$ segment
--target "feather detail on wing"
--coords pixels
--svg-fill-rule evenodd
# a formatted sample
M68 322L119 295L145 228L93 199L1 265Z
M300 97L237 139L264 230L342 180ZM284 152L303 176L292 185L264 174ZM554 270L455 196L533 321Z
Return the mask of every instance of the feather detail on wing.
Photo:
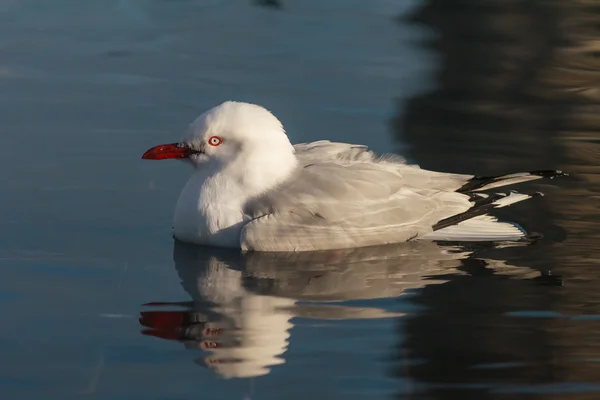
M516 193L509 195L495 193L487 194L480 191L536 179L564 175L559 171L540 171L489 177L436 172L422 169L415 165L406 164L402 158L393 156L376 157L366 146L324 141L294 145L300 166L294 175L274 189L248 202L244 211L250 221L242 228L241 243L242 250L271 251L309 251L355 247L402 242L417 238L429 238L433 240L460 240L513 239L522 237L527 233L515 224L500 222L486 214L492 209L503 207L532 197Z
M356 163L345 165L330 163L308 164L281 186L247 203L245 212L252 220L244 226L241 236L241 247L245 250L272 251L308 251L338 248L358 247L371 245L401 242L432 231L432 225L440 220L465 211L471 207L470 196L460 193L435 189L413 188L404 181L402 175L392 168L371 163Z

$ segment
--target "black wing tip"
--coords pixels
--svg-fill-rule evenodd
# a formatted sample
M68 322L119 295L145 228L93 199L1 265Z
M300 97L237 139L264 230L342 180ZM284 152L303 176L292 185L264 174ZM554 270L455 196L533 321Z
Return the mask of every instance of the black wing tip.
M463 193L474 192L492 183L504 180L504 179L512 174L507 175L489 176L474 176L461 187L456 192ZM525 173L534 176L538 176L542 178L553 179L560 177L570 176L570 174L561 170L538 170L536 171L529 171Z
M540 170L538 171L531 171L528 173L535 176L539 176L545 178L553 179L559 177L564 177L569 176L569 173L565 172L561 170Z

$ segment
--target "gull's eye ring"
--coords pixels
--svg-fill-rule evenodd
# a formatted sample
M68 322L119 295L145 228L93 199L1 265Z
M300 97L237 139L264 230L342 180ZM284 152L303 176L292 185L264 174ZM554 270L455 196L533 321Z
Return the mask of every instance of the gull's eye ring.
M208 144L212 146L218 146L222 143L222 139L220 137L216 136L211 136L208 140Z

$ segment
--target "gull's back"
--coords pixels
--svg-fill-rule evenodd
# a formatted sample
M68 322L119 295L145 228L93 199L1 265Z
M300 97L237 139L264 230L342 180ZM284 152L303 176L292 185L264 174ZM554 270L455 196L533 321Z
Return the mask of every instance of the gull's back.
M415 165L410 165L406 163L405 159L397 155L387 155L379 157L364 145L334 142L323 140L315 142L296 144L294 148L300 164L304 166L326 162L344 165L363 164L359 167L364 170L369 169L376 171L386 172L394 174L403 181L402 184L407 187L446 190L457 190L474 176L472 175L456 174L436 172L422 169Z
M294 146L300 166L293 176L281 185L248 203L244 212L254 219L243 228L241 241L243 249L265 251L309 251L336 248L344 248L401 242L431 232L431 226L442 219L470 209L469 196L456 192L471 176L445 174L422 170L415 166L406 165L402 159L389 157L378 158L364 146L323 141Z

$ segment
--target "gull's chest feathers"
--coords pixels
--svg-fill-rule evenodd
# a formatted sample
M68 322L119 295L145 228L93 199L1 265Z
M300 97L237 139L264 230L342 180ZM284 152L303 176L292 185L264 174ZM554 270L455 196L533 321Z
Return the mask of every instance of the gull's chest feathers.
M243 192L235 180L220 174L208 176L201 171L197 171L190 178L181 193L176 208L173 224L175 237L185 241L189 241L199 244L217 244L222 245L226 244L232 247L239 246L239 238L244 216L242 210L245 197Z
M244 211L248 202L286 181L297 167L297 160L293 154L282 152L268 153L256 149L243 154L225 165L208 163L195 171L181 192L176 208L173 224L175 237L181 240L198 244L215 245L223 247L239 247L241 230L246 219L251 219Z

